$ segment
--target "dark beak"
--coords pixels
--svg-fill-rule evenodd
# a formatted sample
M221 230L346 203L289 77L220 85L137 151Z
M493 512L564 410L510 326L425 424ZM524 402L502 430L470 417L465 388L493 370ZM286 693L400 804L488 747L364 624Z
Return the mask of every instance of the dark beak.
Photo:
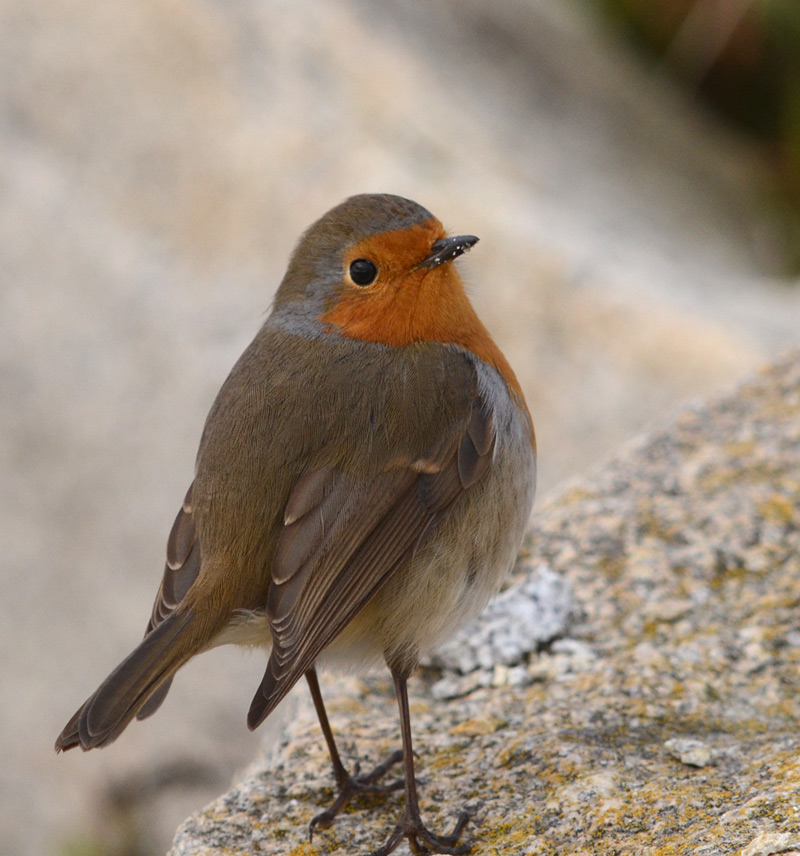
M478 242L479 238L471 235L461 235L438 240L432 245L431 254L418 264L417 267L432 269L444 263L452 260L465 253Z

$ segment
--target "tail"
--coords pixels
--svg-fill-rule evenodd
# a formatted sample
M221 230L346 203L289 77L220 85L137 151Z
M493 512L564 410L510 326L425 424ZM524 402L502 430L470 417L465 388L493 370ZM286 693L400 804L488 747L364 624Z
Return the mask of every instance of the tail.
M136 649L115 669L72 717L56 741L55 750L61 752L79 746L84 750L106 746L115 740L138 713L145 715L154 711L157 704L146 705L155 696L160 703L174 673L199 649L191 630L194 620L193 613L184 611L180 613L173 613L147 635Z

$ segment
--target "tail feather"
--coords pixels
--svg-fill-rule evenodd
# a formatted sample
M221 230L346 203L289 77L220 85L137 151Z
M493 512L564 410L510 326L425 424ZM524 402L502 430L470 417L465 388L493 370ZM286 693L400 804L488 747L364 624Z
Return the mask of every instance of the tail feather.
M190 632L194 615L185 612L172 614L148 634L134 651L115 669L72 717L56 741L55 748L58 753L79 746L84 750L106 746L115 740L135 716L140 713L144 716L154 712L164 695L172 676L196 651Z
M165 699L172 684L173 676L170 676L151 694L136 714L136 719L141 721L153 715L161 705Z

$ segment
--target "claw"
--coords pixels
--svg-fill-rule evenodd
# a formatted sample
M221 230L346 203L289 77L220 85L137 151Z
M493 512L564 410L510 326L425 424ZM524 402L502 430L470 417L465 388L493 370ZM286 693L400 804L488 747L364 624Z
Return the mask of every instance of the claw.
M338 814L354 796L363 795L384 795L402 789L405 782L402 778L383 785L375 783L388 772L390 768L401 761L403 757L403 750L397 750L387 760L378 765L370 772L364 775L360 775L360 765L356 762L352 775L346 774L337 780L337 796L329 808L318 814L312 819L309 825L309 841L312 841L314 832L317 827L324 828L330 826Z
M392 833L382 847L370 852L367 856L387 856L394 851L404 838L408 839L410 850L415 854L430 852L452 856L460 856L469 852L471 846L469 842L457 843L459 838L470 818L466 811L461 811L452 832L447 835L439 835L432 832L423 825L420 817L406 810Z

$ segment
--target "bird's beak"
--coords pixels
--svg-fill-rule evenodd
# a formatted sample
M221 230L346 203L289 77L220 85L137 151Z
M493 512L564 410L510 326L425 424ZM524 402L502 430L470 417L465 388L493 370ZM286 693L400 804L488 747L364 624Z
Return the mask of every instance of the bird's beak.
M437 240L431 247L431 254L421 261L416 267L431 269L456 258L466 252L478 242L479 238L471 235L461 235Z

